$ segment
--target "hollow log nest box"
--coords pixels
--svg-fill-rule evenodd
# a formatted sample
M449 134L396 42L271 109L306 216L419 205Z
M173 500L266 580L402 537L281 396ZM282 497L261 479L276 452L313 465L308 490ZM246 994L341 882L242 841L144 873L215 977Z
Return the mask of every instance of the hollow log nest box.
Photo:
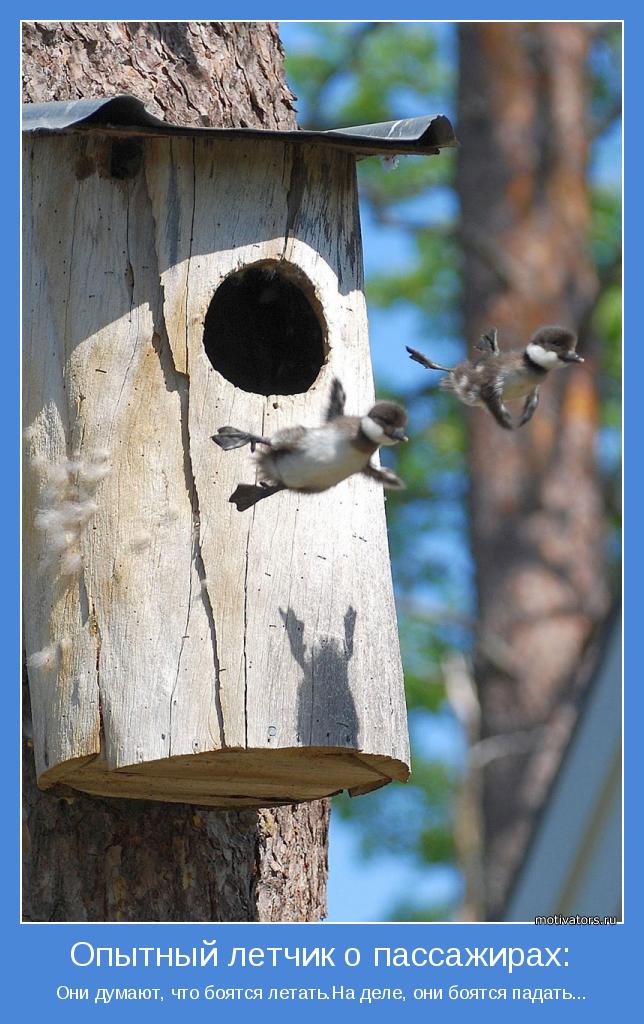
M345 789L358 795L410 774L405 702L381 488L360 474L315 497L285 491L241 515L227 500L238 483L256 478L248 449L225 454L210 439L217 427L231 423L265 436L286 425L322 423L333 376L343 381L349 413L365 413L373 402L355 170L356 158L373 154L432 154L455 142L451 126L442 115L324 133L184 128L165 124L131 97L29 105L24 111L25 231L25 628L38 782L42 789L61 783L92 794L218 805L267 805L313 799Z

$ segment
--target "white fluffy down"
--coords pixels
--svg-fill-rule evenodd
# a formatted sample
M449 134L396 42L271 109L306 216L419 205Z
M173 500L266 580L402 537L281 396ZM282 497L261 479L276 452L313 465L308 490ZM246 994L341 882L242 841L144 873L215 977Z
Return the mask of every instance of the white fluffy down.
M61 576L75 576L82 570L83 565L80 550L81 531L99 509L94 497L100 482L110 473L111 468L107 460L108 453L102 450L87 458L81 458L78 453L71 459L62 459L58 462L48 465L41 460L33 466L45 477L41 493L43 505L35 514L35 527L46 535L46 543L48 550L47 564L56 563Z
M364 434L374 443L383 446L392 446L398 443L396 439L389 436L377 422L367 415L361 418L361 428Z
M308 429L305 440L295 452L277 453L274 458L268 457L265 461L265 467L273 476L291 488L321 491L333 486L362 469L366 463L366 456L352 445L349 437L341 431L326 427Z
M50 670L55 667L58 655L58 649L56 644L51 644L41 650L33 652L27 659L27 664L29 668Z
M556 352L547 350L537 343L530 343L527 347L526 351L529 358L535 363L545 369L550 369L563 365Z
M380 425L370 417L367 415L361 418L361 428L364 434L374 443L379 445L382 444L385 439L384 431Z

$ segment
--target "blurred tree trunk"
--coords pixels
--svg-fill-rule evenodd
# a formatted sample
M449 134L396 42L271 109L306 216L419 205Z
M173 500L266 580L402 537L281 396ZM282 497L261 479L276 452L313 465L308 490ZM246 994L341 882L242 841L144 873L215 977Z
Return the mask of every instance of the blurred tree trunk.
M458 134L462 143L458 173L464 247L464 330L471 345L486 328L498 326L502 347L522 347L533 330L545 323L561 323L579 331L584 364L553 373L542 389L540 407L530 425L508 434L480 409L468 414L471 481L471 539L476 572L479 612L475 672L481 708L480 764L483 772L485 914L490 919L500 919L511 882L525 850L532 823L560 761L575 716L574 703L584 679L580 667L596 627L608 608L603 546L602 503L594 457L598 404L597 388L598 358L586 325L599 287L587 254L590 207L587 177L589 137L586 69L590 27L581 23L461 24Z
M37 790L27 722L24 787L25 816L24 917L33 921L96 920L119 921L318 921L326 912L328 801L266 810L219 810L167 803L98 799L69 790L58 795ZM283 54L276 26L270 23L92 23L48 22L23 25L23 99L28 102L133 93L155 113L176 124L296 128L292 96L283 78Z

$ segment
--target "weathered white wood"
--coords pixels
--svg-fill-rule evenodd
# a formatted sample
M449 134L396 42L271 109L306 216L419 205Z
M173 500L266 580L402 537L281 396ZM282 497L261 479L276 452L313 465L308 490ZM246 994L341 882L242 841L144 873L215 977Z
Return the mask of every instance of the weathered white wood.
M61 781L91 792L210 803L262 803L311 798L346 788L361 792L408 773L406 718L381 488L358 476L319 496L279 494L240 514L227 500L237 483L254 481L255 468L247 448L223 453L209 438L225 422L265 434L287 424L320 422L334 375L344 381L350 413L365 411L373 401L353 159L344 153L270 143L154 138L143 141L144 168L133 180L115 181L107 172L110 140L97 134L31 139L26 149L25 302L26 549L25 620L40 785ZM324 320L328 357L307 394L267 397L240 391L212 367L203 348L203 321L216 288L231 272L265 259L305 274ZM79 497L87 503L67 548L80 554L78 572L63 571L60 557L51 558L52 535L35 512ZM46 483L52 469L66 479L64 496Z

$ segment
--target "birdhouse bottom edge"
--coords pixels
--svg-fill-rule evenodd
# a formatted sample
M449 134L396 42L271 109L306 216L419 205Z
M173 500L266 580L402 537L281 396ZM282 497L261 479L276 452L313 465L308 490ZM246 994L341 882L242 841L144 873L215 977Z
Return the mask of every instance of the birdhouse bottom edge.
M408 765L396 758L337 748L308 747L275 749L241 748L172 757L110 770L102 755L72 759L42 772L38 779L39 789L46 790L68 788L97 796L198 804L209 806L270 806L315 800L347 790L352 796L362 795L394 781L406 782L410 774Z

